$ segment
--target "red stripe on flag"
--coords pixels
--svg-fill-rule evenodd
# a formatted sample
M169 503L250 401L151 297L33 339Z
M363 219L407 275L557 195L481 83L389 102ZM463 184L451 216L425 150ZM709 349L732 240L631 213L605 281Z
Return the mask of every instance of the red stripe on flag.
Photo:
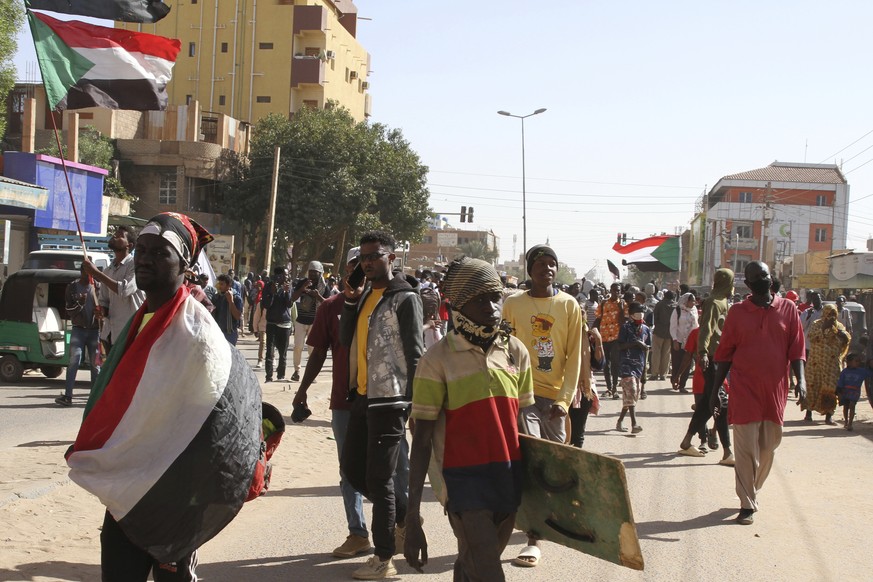
M664 236L659 236L651 237L622 246L618 243L614 243L613 250L621 254L628 254L636 251L643 250L648 248L653 249L657 248L667 240L676 237L663 235Z
M71 48L111 48L120 47L129 52L153 56L174 62L181 48L181 42L177 39L171 39L151 34L134 32L126 30L92 25L77 21L65 21L57 20L42 13L32 12L35 16L48 26Z
M84 420L78 434L73 451L96 450L101 448L113 433L131 403L148 360L152 347L169 326L174 317L183 306L189 294L188 288L183 285L172 299L157 310L142 332L137 333L148 305L143 304L136 314L130 326L124 356L119 363L104 391Z

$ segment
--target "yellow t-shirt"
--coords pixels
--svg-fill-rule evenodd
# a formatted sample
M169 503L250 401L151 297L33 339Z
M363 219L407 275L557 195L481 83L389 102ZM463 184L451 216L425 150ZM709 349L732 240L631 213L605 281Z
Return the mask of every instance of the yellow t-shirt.
M144 328L150 321L154 315L154 311L149 313L145 313L142 320L140 325L137 331L137 334L141 333Z
M371 289L371 290L359 312L356 324L357 356L357 391L359 395L367 395L367 347L369 327L369 320L376 306L381 299L386 288Z
M554 297L536 298L525 292L508 297L504 302L503 317L514 329L514 335L524 342L530 355L535 395L551 399L564 408L568 409L576 389L581 366L581 340L583 319L577 301L567 293L559 292Z

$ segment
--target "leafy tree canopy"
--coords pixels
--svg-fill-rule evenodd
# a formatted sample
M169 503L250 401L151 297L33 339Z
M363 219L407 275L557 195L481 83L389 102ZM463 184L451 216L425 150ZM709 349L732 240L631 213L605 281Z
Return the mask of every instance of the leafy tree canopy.
M463 254L471 258L480 259L493 264L499 256L499 252L495 249L490 249L484 240L473 240L458 246Z
M17 0L0 0L0 103L5 103L8 94L14 86L16 72L13 60L17 47L16 36L23 22L24 14L22 3ZM0 119L0 139L5 136L7 120L4 114Z
M399 240L419 241L423 234L429 214L426 180L427 170L400 131L383 125L355 121L347 111L333 103L324 109L303 108L290 118L274 114L258 121L253 130L250 159L230 155L225 170L225 181L221 191L221 211L248 226L251 234L265 222L269 205L274 148L281 146L275 228L277 251L293 243L295 260L331 258L337 263L346 250L364 230L379 228L389 231Z

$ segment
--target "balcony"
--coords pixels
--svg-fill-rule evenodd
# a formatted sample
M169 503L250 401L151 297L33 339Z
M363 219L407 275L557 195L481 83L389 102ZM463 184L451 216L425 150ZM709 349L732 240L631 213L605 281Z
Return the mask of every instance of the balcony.
M324 62L318 58L302 57L294 57L292 64L291 77L291 87L296 88L303 84L311 84L324 85Z
M327 10L320 6L294 6L293 23L292 30L294 35L316 32L325 33L327 26Z

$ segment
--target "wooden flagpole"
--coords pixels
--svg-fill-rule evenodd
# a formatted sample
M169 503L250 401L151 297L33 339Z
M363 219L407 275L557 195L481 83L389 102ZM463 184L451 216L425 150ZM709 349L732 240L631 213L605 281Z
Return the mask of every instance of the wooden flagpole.
M62 148L55 118L55 114L56 110L52 109L49 112L51 118L53 131L55 136L58 149L58 156L61 160L64 175L76 225L82 248L84 258L87 259L87 250L81 225L75 201L73 195L63 149ZM32 39L37 56L41 75L40 74L47 101L49 100L49 93L45 84L45 79L42 73L42 64L39 60L39 50L37 49L35 35ZM30 13L29 7L26 1L24 3L25 12Z
M64 175L79 237L81 242L84 258L87 259L87 251L82 229L78 214L76 204L73 195L67 167L64 152L62 148L58 130L55 119L55 111L49 111L52 122L52 125L58 149L58 155L61 160Z

